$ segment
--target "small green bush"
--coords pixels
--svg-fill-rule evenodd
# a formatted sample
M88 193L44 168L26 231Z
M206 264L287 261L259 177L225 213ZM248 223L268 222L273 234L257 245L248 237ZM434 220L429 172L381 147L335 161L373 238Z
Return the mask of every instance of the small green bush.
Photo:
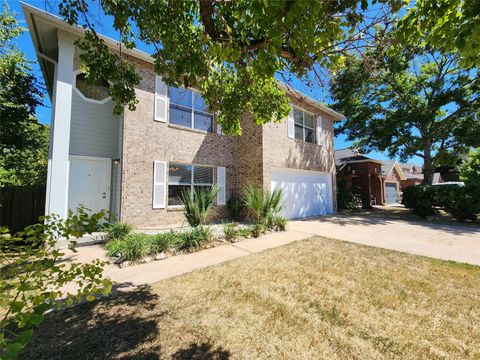
M238 236L246 238L248 238L252 236L252 229L249 227L245 227L238 229Z
M426 217L434 214L435 212L434 206L435 200L435 189L430 185L419 185L417 186L411 186L404 189L403 192L402 202L406 208L412 209L413 212L420 217L425 219Z
M251 229L251 233L254 238L257 238L266 232L267 229L264 223L256 223Z
M224 227L223 231L224 229L225 240L231 242L232 242L238 237L239 233L239 232L236 228L236 226L239 224L229 224L225 226Z
M214 186L210 188L201 189L195 188L191 190L182 191L179 198L183 206L184 215L189 225L195 227L206 224L209 215L219 190L218 186Z
M149 235L140 233L137 233L129 235L123 239L113 240L107 242L105 246L108 257L114 257L118 256L124 261L136 261L144 257L150 253L150 242Z
M456 220L461 222L467 220L475 221L480 211L480 185L474 184L470 184L462 188L458 186L449 187L448 191L442 192L441 196L437 196L438 200L443 206L444 210L453 216Z
M288 220L286 218L277 215L272 218L271 226L271 230L272 229L276 231L286 231L286 228Z
M165 251L169 249L175 247L178 242L178 235L173 232L166 232L153 235L149 239L150 241L150 254L157 254Z
M120 223L116 223L108 225L105 230L106 231L106 235L105 239L106 241L123 239L128 235L130 234L133 229L133 227L131 224L119 222Z
M212 241L213 237L211 229L208 227L202 226L198 226L191 230L186 232L178 233L179 241L176 247L180 250L191 250L197 248L202 245Z

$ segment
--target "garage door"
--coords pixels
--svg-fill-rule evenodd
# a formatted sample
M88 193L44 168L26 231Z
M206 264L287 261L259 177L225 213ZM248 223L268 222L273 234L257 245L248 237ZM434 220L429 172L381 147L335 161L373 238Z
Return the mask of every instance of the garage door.
M385 183L385 188L386 202L387 206L389 204L396 204L398 199L397 184L395 183Z
M283 204L282 215L290 219L322 215L332 213L333 209L331 175L327 173L278 168L272 170L271 179L271 189L282 189L282 202Z

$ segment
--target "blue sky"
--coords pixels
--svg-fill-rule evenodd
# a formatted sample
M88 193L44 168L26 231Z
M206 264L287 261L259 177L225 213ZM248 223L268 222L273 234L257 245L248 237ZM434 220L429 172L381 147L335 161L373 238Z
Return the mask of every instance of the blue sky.
M313 87L309 87L299 80L293 79L290 84L295 88L305 94L319 101L328 102L329 98L328 89L317 84ZM37 60L31 39L27 30L23 35L19 37L17 45L21 51L25 53L27 58L36 62ZM41 122L46 124L50 123L51 115L51 107L50 100L46 94L44 106L37 108L37 115ZM109 24L111 24L111 18L104 16L101 19L101 24L97 24L97 31L114 39L118 37ZM7 2L11 10L15 12L19 21L21 26L26 27L26 25L19 1L8 0ZM25 2L41 9L52 12L50 5L55 5L55 0L25 0ZM335 138L335 149L341 149L351 146L351 142L347 141L345 135L340 135ZM380 152L371 152L370 155L380 160L387 160L389 156ZM35 63L34 68L35 75L42 79L42 74L38 65ZM149 50L147 46L139 43L137 45L139 49L148 52ZM418 164L422 163L419 157L411 161Z

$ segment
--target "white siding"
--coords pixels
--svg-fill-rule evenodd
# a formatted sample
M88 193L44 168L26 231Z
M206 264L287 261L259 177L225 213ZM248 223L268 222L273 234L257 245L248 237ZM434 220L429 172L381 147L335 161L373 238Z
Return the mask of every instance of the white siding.
M82 100L79 95L73 92L72 99L72 106L70 138L70 155L76 155L91 156L111 158L118 158L119 129L120 121L118 117L113 115L114 102L110 101L105 104L97 104Z

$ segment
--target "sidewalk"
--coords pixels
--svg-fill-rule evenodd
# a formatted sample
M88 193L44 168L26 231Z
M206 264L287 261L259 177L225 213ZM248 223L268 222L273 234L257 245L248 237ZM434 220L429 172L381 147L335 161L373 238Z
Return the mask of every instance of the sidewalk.
M111 264L105 267L104 275L116 283L118 288L127 290L134 286L149 284L231 260L239 258L268 249L278 247L302 239L306 237L305 233L294 231L272 233L258 238L245 239L236 243L223 245L188 254L176 255L163 260L120 268L118 266ZM103 249L100 245L78 247L76 254L65 248L66 257L66 261L85 262L90 262L96 259L108 260Z
M112 264L106 266L104 274L115 282L118 288L125 288L152 283L227 261L239 258L268 249L277 247L314 236L321 236L382 248L440 259L480 265L480 227L453 226L442 224L434 224L419 220L394 219L382 216L351 215L333 215L320 218L290 221L286 232L273 233L257 238L246 239L233 244L227 244L193 253L174 256L163 260L120 268ZM101 245L79 246L77 254L66 249L66 261L90 262L96 259L108 260Z

